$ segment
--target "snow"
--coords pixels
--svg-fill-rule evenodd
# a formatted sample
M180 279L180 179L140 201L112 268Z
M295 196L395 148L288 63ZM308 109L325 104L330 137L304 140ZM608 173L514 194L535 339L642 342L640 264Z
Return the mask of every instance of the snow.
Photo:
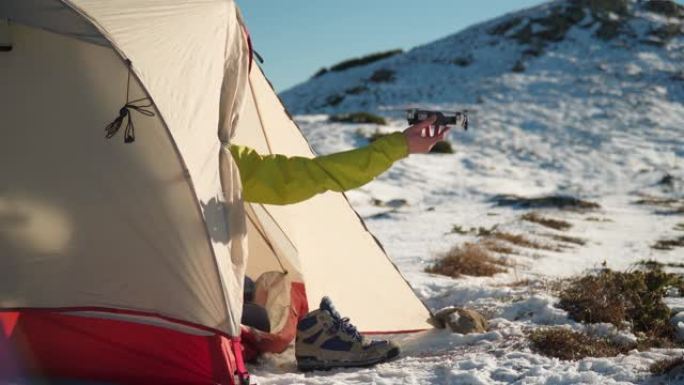
M617 357L562 361L531 352L525 334L539 327L562 326L630 345L637 337L607 324L583 325L568 318L549 288L555 280L606 266L618 270L633 269L636 261L652 259L665 263L684 263L684 249L658 250L651 247L657 240L684 235L676 226L684 221L683 215L664 215L667 208L634 203L648 196L684 199L684 83L673 79L684 63L684 40L681 36L662 47L641 43L651 29L669 21L661 16L635 9L635 17L627 21L635 36L603 41L592 36L596 28L571 27L563 41L547 45L542 56L525 59L525 72L510 72L525 47L504 36L494 36L485 32L502 21L520 18L522 23L506 33L508 37L561 2L554 2L482 24L392 58L339 73L329 73L282 93L283 99L317 152L330 153L364 145L363 135L405 129L402 109L411 104L448 110L475 109L471 131L452 130L449 138L455 149L455 154L415 155L401 161L371 183L347 195L422 300L434 311L447 306L463 306L479 310L489 319L490 331L480 334L463 335L437 330L397 339L403 346L400 359L368 369L348 369L304 374L296 372L292 350L280 356L269 356L251 369L260 384L612 384L684 384L684 372L660 377L650 375L648 366L661 359L684 354L683 349L655 349L645 352L634 351ZM467 277L456 279L426 274L423 268L453 246L476 241L476 235L451 232L455 224L463 229L492 227L561 248L550 251L514 247L513 267L491 278ZM566 231L553 230L519 219L527 210L495 205L494 198L501 194L531 197L554 194L569 195L598 203L602 208L589 213L546 209L532 210L543 216L566 221L573 227ZM377 112L389 118L388 126L330 123L326 114L359 110ZM675 315L672 321L684 337L684 303L680 296L666 298ZM374 71L383 68L395 70L395 82L372 84L366 81ZM580 237L585 245L564 244L551 238L555 235ZM345 94L345 90L364 83L370 91L356 95ZM462 67L449 63L456 57L472 57L472 65ZM327 96L346 95L338 106L324 106ZM672 186L658 183L666 174L673 177ZM577 25L588 25L592 21L589 15ZM529 279L529 285L510 284Z
M568 31L564 40L547 46L540 57L525 58L525 73L510 72L526 47L506 38L562 2L557 1L487 22L398 56L342 72L326 74L287 91L282 96L317 153L325 154L365 145L363 134L404 130L403 107L416 104L447 110L474 109L471 131L452 130L449 139L455 147L455 154L415 155L396 163L390 170L371 183L348 193L348 198L422 300L434 311L447 306L463 306L479 310L489 319L490 329L487 333L463 335L437 330L395 337L403 352L397 360L368 368L301 373L295 369L293 348L280 355L268 355L249 368L257 384L468 384L562 385L567 384L684 384L684 373L654 378L647 369L658 360L684 354L684 349L656 349L613 357L562 361L531 352L525 335L532 329L557 325L629 343L637 337L606 324L582 325L568 318L566 312L555 307L557 300L549 288L556 279L573 276L604 265L617 270L630 269L639 260L652 259L665 263L684 263L684 249L656 250L651 247L657 240L684 235L676 226L684 222L684 215L663 214L664 208L634 203L648 196L684 199L684 80L674 80L684 61L684 39L681 35L662 48L642 43L651 28L669 22L665 17L637 10L629 23L636 37L601 41L592 35L597 27L581 28L591 22L591 15ZM518 234L561 248L551 251L514 247L513 268L489 278L469 277L455 279L427 274L423 269L451 247L476 240L476 235L451 232L455 224L465 229L483 227ZM561 193L598 203L602 208L588 213L547 209L534 210L543 216L566 221L573 227L563 232L520 220L526 210L495 205L493 198L503 193L530 197ZM330 123L327 114L355 110L380 112L389 118L388 126ZM396 82L369 84L370 91L355 96L344 91L360 85L381 67L396 71ZM672 297L666 300L675 315L672 321L684 340L684 299ZM518 17L522 23L500 37L487 33L490 27ZM552 239L553 234L583 238L585 245L566 244ZM339 93L346 96L339 106L324 106L326 98ZM473 64L463 67L450 63L457 57L472 57ZM668 174L675 181L669 187L657 183ZM527 279L528 285L511 285Z

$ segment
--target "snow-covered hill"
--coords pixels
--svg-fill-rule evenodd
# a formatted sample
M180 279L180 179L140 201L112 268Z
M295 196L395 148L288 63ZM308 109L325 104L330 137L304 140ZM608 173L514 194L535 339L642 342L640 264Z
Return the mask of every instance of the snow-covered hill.
M251 369L262 384L684 384L684 369L667 376L651 376L647 367L659 359L684 355L684 349L637 350L615 357L562 361L535 353L530 347L525 333L550 325L560 325L577 330L588 330L554 305L558 302L548 282L606 265L617 270L633 269L636 261L651 259L670 264L684 263L684 247L658 248L659 241L684 238L684 10L667 1L576 0L555 1L489 21L399 55L341 71L329 71L281 94L314 148L322 154L358 147L370 133L401 130L407 126L400 108L411 106L476 110L470 132L453 130L450 136L455 154L415 155L396 163L391 170L373 182L347 195L422 299L434 310L451 305L471 307L489 316L491 328L486 334L459 335L437 330L403 340L403 354L398 360L369 369L353 369L303 374L295 371L292 350L284 355L267 357ZM523 237L544 247L537 248L511 244L508 272L490 277L449 278L425 273L424 268L451 247L481 241L480 233L491 230ZM601 206L591 210L563 210L552 205L529 208L507 205L502 196L534 197L573 196ZM332 123L327 114L353 111L376 112L388 118L388 125ZM568 223L566 230L552 229L522 218L530 213ZM670 304L684 334L684 299L671 297ZM592 333L627 339L635 337L600 323Z
M621 107L643 113L650 104L658 102L681 102L684 96L683 12L681 6L666 1L638 2L620 0L555 1L477 25L437 41L416 48L404 54L337 72L330 71L286 91L281 95L291 112L297 114L381 109L416 104L439 104L476 108L486 119L488 107L513 100L567 112L559 104L565 99L582 98L588 106L613 111L602 99L623 102ZM597 116L591 107L573 114L589 119Z

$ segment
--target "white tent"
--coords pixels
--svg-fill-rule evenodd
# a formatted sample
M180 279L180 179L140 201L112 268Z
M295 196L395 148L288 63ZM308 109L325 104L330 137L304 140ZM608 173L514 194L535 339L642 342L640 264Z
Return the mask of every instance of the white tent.
M428 328L429 311L417 297L377 241L368 231L343 194L329 192L297 204L281 206L248 204L250 254L247 273L254 278L267 271L287 271L291 282L303 281L309 308L316 308L322 296L329 295L343 314L349 317L360 330L369 333L387 333L410 332ZM274 153L310 157L314 154L299 129L290 117L260 69L254 67L249 75L249 89L238 127L232 140L238 144L247 145L264 154ZM274 251L269 253L258 245L270 242Z
M238 171L227 148L232 141L266 152L312 155L308 145L258 68L252 65L246 35L234 2L227 0L1 0L0 9L0 303L0 376L24 370L63 376L115 380L127 383L169 382L232 383L231 373L244 371L239 346L243 275L246 271L258 281L275 328L273 334L241 333L256 349L281 350L292 339L295 320L327 293L362 330L378 332L408 331L428 328L428 313L341 194L325 194L304 203L280 207L242 204ZM119 133L106 140L104 128L129 104ZM123 142L128 117L134 121L135 142Z

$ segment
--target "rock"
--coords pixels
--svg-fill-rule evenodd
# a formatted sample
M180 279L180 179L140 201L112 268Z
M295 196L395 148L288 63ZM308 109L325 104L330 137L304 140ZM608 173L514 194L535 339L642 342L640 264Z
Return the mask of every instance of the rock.
M475 333L483 333L487 331L488 326L487 321L481 314L474 310L455 307L448 307L438 311L434 317L438 327L444 328L448 326L453 332L464 334Z

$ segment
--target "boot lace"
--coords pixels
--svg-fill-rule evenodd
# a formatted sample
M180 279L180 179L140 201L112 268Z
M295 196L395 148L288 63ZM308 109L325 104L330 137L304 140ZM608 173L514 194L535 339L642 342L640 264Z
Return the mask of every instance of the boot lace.
M352 336L355 340L360 341L362 340L362 337L355 326L350 323L350 319L347 317L341 317L335 314L333 317L333 326L337 332L337 330L342 330L346 334Z

